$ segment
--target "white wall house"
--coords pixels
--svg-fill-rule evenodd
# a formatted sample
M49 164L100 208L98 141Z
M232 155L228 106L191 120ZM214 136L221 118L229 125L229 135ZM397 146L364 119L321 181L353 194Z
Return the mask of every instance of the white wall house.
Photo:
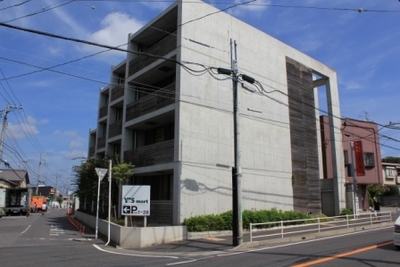
M232 169L234 162L233 82L231 77L217 73L216 68L231 69L232 50L236 55L239 78L238 96L242 184L242 209L276 209L321 213L321 197L320 180L323 176L318 103L318 95L322 92L326 97L330 120L332 155L332 164L334 168L334 192L331 200L337 214L345 205L343 151L341 142L339 100L336 72L321 63L255 28L223 12L215 13L217 9L207 4L193 4L193 0L176 2L136 33L129 35L129 45L126 60L112 67L110 85L100 90L97 130L90 130L89 156L120 155L122 161L131 162L135 165L134 176L130 183L151 185L151 214L148 224L179 224L186 218L197 215L221 213L232 209ZM242 73L257 80L257 85L244 82ZM242 82L249 88L264 90L263 94L242 88ZM237 44L231 50L231 41Z

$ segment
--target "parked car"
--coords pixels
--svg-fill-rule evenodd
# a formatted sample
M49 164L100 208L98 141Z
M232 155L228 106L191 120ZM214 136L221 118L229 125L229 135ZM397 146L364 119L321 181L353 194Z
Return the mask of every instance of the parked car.
M394 244L396 247L396 248L400 250L400 216L396 219L395 223L394 228L393 240L394 238Z

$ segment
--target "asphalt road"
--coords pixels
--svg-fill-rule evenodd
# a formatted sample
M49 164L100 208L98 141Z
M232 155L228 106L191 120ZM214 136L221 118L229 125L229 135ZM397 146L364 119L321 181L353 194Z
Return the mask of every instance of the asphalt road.
M92 232L81 234L68 220L64 210L51 210L44 216L34 214L28 217L3 217L0 221L0 254L1 266L51 266L55 267L72 266L219 266L295 266L299 267L310 266L397 266L400 261L400 251L397 251L392 242L392 226L381 229L316 240L310 240L294 244L289 244L238 251L228 248L222 251L208 251L204 250L198 253L179 253L179 251L164 252L148 249L144 251L119 249L104 245L104 240L94 240Z

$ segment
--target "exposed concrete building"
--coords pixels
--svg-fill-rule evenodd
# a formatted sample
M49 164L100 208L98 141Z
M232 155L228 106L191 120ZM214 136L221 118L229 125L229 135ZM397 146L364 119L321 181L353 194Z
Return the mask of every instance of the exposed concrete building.
M137 32L129 36L127 59L112 68L110 86L100 89L98 128L90 131L89 156L104 157L108 155L120 155L122 161L135 164L133 184L151 185L151 214L148 223L178 224L188 217L206 214L216 214L232 209L232 168L234 164L234 135L232 77L217 74L216 68L231 68L230 40L237 41L237 62L240 83L244 73L258 81L258 90L263 87L263 93L252 93L239 87L240 139L243 209L278 209L317 213L321 212L322 149L319 131L318 93L322 90L327 97L327 105L331 118L330 122L334 191L331 198L336 214L345 207L344 166L338 91L336 72L325 65L251 26L207 4L196 5L191 1L178 1ZM255 89L255 85L244 82L246 86Z

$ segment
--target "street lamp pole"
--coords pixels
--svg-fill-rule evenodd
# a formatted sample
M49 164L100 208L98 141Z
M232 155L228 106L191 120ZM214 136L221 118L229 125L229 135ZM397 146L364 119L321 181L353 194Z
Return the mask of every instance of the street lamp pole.
M111 239L110 235L111 225L111 191L112 173L112 160L109 160L108 171L108 176L109 188L108 205L108 240L106 244L104 245L106 246L108 245Z
M351 157L352 163L352 168L353 186L353 212L354 216L358 215L358 204L357 187L357 183L355 166L354 151L354 142L350 142Z
M99 168L95 168L95 170L98 176L98 185L97 200L96 217L96 224L95 235L95 239L99 238L98 237L98 228L99 214L99 210L100 192L100 183L101 181L104 177L107 172L107 169Z

